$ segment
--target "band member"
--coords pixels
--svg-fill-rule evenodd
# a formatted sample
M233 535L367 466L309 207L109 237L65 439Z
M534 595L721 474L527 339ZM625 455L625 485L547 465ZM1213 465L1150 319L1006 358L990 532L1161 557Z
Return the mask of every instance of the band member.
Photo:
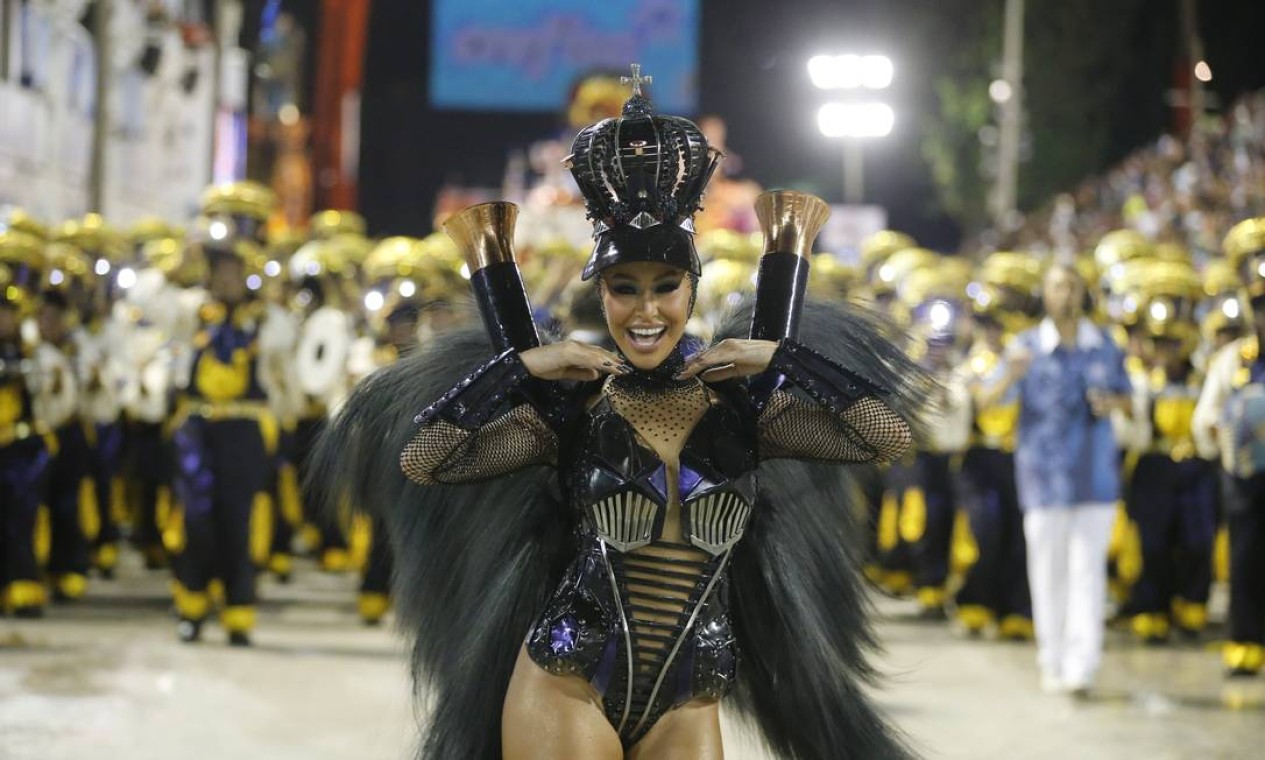
M1229 676L1249 676L1260 672L1265 663L1265 440L1259 432L1265 424L1265 360L1259 348L1265 332L1265 218L1260 217L1243 221L1230 230L1224 242L1225 255L1238 269L1253 316L1249 334L1224 346L1211 360L1205 384L1193 417L1193 432L1204 456L1220 456L1222 472L1222 497L1229 528L1230 552L1230 603L1229 640L1223 652L1225 669Z

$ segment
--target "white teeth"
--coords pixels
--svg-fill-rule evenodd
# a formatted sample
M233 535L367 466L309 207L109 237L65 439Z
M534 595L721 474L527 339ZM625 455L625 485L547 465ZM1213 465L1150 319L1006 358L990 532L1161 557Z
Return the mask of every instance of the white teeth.
M664 332L666 328L660 327L658 328L630 328L630 332L639 337L648 337L652 338L658 336Z

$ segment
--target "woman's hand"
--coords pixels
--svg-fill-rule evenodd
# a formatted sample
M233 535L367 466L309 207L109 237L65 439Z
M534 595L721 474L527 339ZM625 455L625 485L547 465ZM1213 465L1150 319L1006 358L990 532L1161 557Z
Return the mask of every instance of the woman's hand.
M604 374L626 374L633 370L618 355L590 344L572 340L568 340L532 348L519 353L519 359L532 376L546 380L572 380L583 381L596 380Z
M705 382L717 382L733 378L750 376L759 374L767 369L778 346L775 341L740 339L726 339L707 350L697 354L686 362L684 369L678 375L679 380L700 376Z

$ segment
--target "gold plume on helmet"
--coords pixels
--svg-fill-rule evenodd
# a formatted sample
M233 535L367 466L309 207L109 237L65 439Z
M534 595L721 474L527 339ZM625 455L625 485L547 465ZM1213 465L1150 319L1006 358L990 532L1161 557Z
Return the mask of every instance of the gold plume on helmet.
M697 310L708 317L715 317L735 306L746 296L754 292L756 270L754 264L738 259L718 258L708 262L702 266L698 283Z
M630 86L621 83L619 76L609 75L595 75L585 78L576 86L567 109L567 119L571 128L578 130L606 118L614 118L621 115L624 104L632 94Z
M1204 270L1203 277L1204 293L1209 297L1214 298L1229 293L1234 293L1240 290L1241 286L1240 276L1233 263L1225 259L1214 259L1207 264Z
M90 213L80 219L67 221L58 229L53 239L76 247L93 257L104 258L112 263L119 263L125 260L128 254L125 238L122 234L106 222L100 214Z
M1151 258L1154 254L1154 245L1143 235L1134 229L1120 229L1105 234L1094 249L1093 258L1100 272L1104 272L1114 265L1139 258Z
M11 228L0 233L0 262L10 266L21 265L36 268L43 267L43 250L45 243L43 239L29 233Z
M1222 248L1223 252L1229 261L1237 267L1243 258L1248 255L1265 249L1265 217L1257 217L1242 221L1234 225L1227 233L1223 241Z
M42 223L23 209L19 207L11 207L0 222L0 232L7 231L14 231L33 236L42 241L48 240L51 234L48 226Z
M267 220L277 203L276 197L272 190L260 183L250 180L213 185L205 189L200 199L200 210L203 215L241 215L261 220Z
M1265 217L1258 217L1240 222L1230 229L1223 243L1223 249L1226 256L1236 269L1250 298L1254 299L1265 295Z
M1143 277L1138 287L1138 294L1142 316L1141 324L1150 336L1180 340L1187 351L1194 351L1198 336L1194 320L1195 308L1202 294L1201 282L1193 267L1185 263L1170 261L1155 261L1145 268Z
M746 263L753 267L757 265L763 250L763 243L759 233L749 234L721 228L710 230L698 236L696 244L701 260L727 260Z
M875 280L873 270L884 262L893 254L901 250L917 248L918 244L912 237L906 234L890 230L882 230L867 237L860 245L860 254L861 266L869 279Z
M815 253L812 258L809 273L807 294L812 298L834 302L846 301L861 279L861 273L856 267L845 264L831 253Z
M133 247L138 249L149 241L163 239L176 239L184 237L185 231L180 227L173 225L158 217L145 217L132 224L128 231L127 235Z
M356 212L347 210L327 209L318 212L312 216L309 222L309 235L314 238L326 238L341 234L352 234L364 236L366 231L366 223L364 217Z

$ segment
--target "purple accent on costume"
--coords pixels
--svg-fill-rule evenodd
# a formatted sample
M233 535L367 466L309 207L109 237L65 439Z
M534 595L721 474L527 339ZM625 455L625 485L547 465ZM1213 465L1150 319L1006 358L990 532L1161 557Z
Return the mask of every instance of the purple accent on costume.
M703 479L701 474L682 464L679 471L679 497L682 499L686 498Z
M550 633L550 646L554 655L562 655L571 653L576 647L578 637L577 622L574 617L568 614L557 620L552 627Z
M616 657L618 650L618 636L614 632L609 636L591 683L600 696L604 696L609 686L614 670Z
M202 436L203 426L200 420L192 417L179 427L172 436L176 455L177 469L174 485L177 497L187 517L209 515L213 506L213 488L214 478Z
M650 484L664 501L666 503L668 496L666 465L661 464L655 470L650 479Z

